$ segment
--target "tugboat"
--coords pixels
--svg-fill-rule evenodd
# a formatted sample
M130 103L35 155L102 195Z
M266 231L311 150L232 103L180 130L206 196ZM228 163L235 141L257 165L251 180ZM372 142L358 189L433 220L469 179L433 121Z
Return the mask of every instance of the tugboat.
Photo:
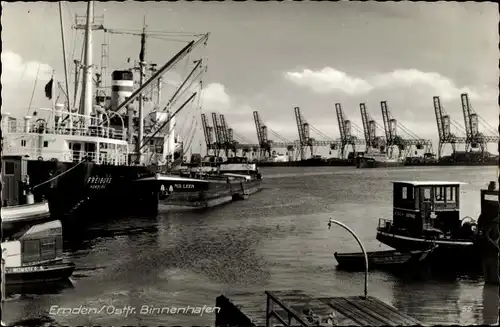
M480 256L475 242L478 232L477 221L470 217L460 218L460 185L465 184L460 182L418 181L399 181L393 183L393 220L379 219L376 240L399 251L408 251L429 249L435 245L439 246L430 254L431 263L452 267L463 266L467 268L480 268Z

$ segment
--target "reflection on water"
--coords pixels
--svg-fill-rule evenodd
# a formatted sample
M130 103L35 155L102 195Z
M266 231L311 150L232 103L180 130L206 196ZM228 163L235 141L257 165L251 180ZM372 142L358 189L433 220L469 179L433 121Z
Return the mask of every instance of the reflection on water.
M20 295L24 296L33 295L58 294L65 289L69 289L74 287L73 283L68 279L61 281L55 281L40 283L21 284L11 285L6 285L5 294L7 298L12 298L13 296Z
M299 289L316 296L358 295L363 293L363 273L338 272L333 253L358 251L358 244L341 228L326 229L329 217L343 222L356 231L369 251L387 249L375 240L375 230L379 218L391 215L392 196L390 180L422 179L453 180L460 174L460 180L468 183L462 190L462 216L478 217L479 209L479 190L495 173L495 167L430 169L365 170L325 167L262 168L265 177L265 189L248 200L208 210L189 212L173 212L154 217L139 217L95 223L75 235L64 235L68 252L77 267L71 279L75 288L66 287L50 294L14 295L6 303L4 321L13 322L41 319L38 324L57 325L213 325L214 314L192 315L123 315L106 313L87 315L50 315L50 306L71 307L116 307L131 306L139 309L142 305L163 306L212 306L218 295L225 294L231 298L244 295L238 305L265 304L264 289ZM370 272L368 292L427 324L480 324L496 320L494 292L484 287L482 280L461 276L397 275L381 272Z
M484 324L499 324L499 310L500 306L499 297L499 289L498 285L483 285L482 302L482 312Z

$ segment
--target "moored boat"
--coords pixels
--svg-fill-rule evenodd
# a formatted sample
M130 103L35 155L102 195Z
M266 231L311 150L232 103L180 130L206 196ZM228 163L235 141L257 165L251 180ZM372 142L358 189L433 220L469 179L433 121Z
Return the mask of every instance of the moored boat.
M36 202L34 197L29 188L29 177L27 170L28 163L26 158L19 156L2 156L2 205L1 209L2 223L2 230L5 235L23 227L28 224L46 221L50 218L50 214L48 202L40 199Z
M357 168L374 168L393 167L397 167L404 166L404 161L397 158L391 158L387 156L387 154L380 152L368 152L361 155L357 156L355 160L355 164Z
M3 270L5 286L35 283L53 282L69 278L72 274L75 268L74 264L64 259L63 254L63 249L62 226L60 221L55 220L46 223L34 225L19 232L2 241L1 245L2 247Z
M85 61L77 66L78 74L83 73L81 106L76 94L70 99L69 90L64 91L65 104L60 104L53 100L52 108L37 108L32 115L24 117L24 121L14 118L2 109L3 155L19 156L27 159L27 174L30 178L29 191L33 193L36 202L46 199L52 217L65 222L74 220L67 217L93 217L121 213L128 213L146 203L154 202L155 190L131 190L133 180L153 176L159 166L167 163L171 156L175 160L175 152L183 150L170 128L174 123L175 114L196 97L196 92L173 114L169 113L180 96L207 68L200 59L193 70L171 98L165 110L160 110L161 77L168 71L172 69L194 49L207 41L208 33L190 42L177 53L171 60L160 67L145 61L145 42L141 42L141 51L139 57L140 79L140 88L134 89L134 67L129 70L116 70L111 75L111 87L105 87L107 77L98 73L95 87L93 82L92 43L92 32L95 26L102 26L98 18L93 16L93 1L88 1L85 21L77 17L76 25L85 31L84 55ZM155 105L149 116L145 114L145 94L154 88L158 91ZM56 98L57 83L53 77L44 89L48 99ZM153 70L148 80L143 81L146 73ZM146 33L144 29L141 41L145 41ZM138 113L136 118L135 107L138 102ZM110 96L106 90L111 90ZM78 88L75 84L75 93Z
M247 157L239 156L229 157L226 161L219 163L219 172L222 174L232 174L247 175L254 179L262 179L262 176L258 168L256 163L250 163Z
M177 176L157 173L154 177L148 177L136 180L136 188L148 190L153 189L158 190L158 200L157 211L160 212L171 210L201 208L208 208L228 203L234 200L243 199L247 199L249 195L253 194L259 190L260 180L254 179L247 175L229 174L197 174L192 177Z
M456 267L460 266L469 269L479 267L480 257L475 241L477 234L477 222L468 216L460 220L460 188L461 182L419 181L401 181L393 183L393 220L379 219L376 238L381 242L399 251L425 250L434 245L439 245L429 257L434 265L445 267Z
M394 250L382 251L367 252L368 262L368 266L370 270L375 269L387 269L405 266L412 264L418 264L424 261L433 249L429 249L425 250L421 250L402 252ZM365 258L363 253L339 253L335 252L334 255L338 263L338 267L342 269L350 270L365 269Z

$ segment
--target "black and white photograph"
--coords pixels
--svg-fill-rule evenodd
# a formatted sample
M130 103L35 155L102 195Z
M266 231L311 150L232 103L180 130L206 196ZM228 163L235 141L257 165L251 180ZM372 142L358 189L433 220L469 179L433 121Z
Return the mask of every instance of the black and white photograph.
M380 326L499 325L499 187L500 183L499 8L497 2L407 1L2 1L1 100L1 326Z

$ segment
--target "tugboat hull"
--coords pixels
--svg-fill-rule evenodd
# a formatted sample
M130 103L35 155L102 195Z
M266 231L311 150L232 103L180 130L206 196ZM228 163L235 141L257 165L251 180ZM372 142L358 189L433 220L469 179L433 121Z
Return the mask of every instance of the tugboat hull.
M465 240L435 240L394 234L378 231L376 238L378 241L399 251L413 251L429 249L435 245L437 246L430 254L428 258L432 266L442 268L453 268L451 269L463 268L475 270L480 268L480 254L476 246L473 241Z

